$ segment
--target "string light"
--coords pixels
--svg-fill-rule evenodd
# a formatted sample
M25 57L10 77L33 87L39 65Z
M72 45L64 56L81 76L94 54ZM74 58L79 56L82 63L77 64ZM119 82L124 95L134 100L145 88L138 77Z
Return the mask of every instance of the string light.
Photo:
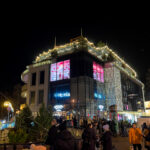
M116 61L114 64L116 66L120 68L125 72L132 77L136 78L137 76L137 74L134 69L133 69L122 59L111 49L106 45L102 47L96 47L93 42L88 41L88 39L84 37L83 36L81 40L81 37L73 41L64 45L57 46L52 49L49 49L46 53L45 51L40 54L36 57L35 62L36 63L40 62L51 57L51 53L55 51L57 51L60 55L70 51L72 51L73 47L79 47L80 45L80 41L83 40L84 40L87 45L88 49L89 52L95 55L100 59L102 59L102 54L106 54L106 58L110 53L112 56ZM125 67L124 69L121 65L124 65Z

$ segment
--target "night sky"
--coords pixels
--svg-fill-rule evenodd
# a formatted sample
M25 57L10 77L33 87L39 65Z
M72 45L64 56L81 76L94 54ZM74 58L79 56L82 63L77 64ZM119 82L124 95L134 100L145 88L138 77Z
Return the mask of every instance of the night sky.
M83 36L87 37L90 41L96 43L100 40L108 44L109 47L113 49L120 56L138 73L140 79L144 82L145 74L148 68L150 68L150 55L148 54L149 50L150 32L150 24L148 20L102 20L99 22L91 21L92 23L87 22L83 23L65 22L55 22L51 21L47 22L41 21L40 20L35 22L27 19L18 20L19 19L9 20L2 23L1 32L1 38L0 63L0 91L11 90L14 85L21 82L21 74L25 69L26 66L32 63L32 62L41 51L46 50L54 47L54 39L56 35L57 41L57 45L61 45L67 43L70 39L80 35L80 28L82 27L83 32Z

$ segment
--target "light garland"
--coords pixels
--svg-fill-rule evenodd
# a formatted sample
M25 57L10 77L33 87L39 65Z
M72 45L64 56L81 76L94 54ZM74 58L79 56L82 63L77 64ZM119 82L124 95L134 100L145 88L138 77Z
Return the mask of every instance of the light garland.
M109 54L111 54L116 61L119 62L120 62L120 64L125 66L126 69L123 70L125 71L129 74L130 71L130 75L136 78L137 76L137 74L134 69L133 69L122 59L111 49L106 45L107 46L100 47L96 47L94 44L94 43L88 41L87 38L82 37L85 42L86 42L88 47L90 47L89 52L95 55L100 59L102 59L101 54L98 52ZM49 58L50 56L51 58L51 53L55 51L57 51L59 55L60 54L68 52L66 51L71 51L73 48L73 46L77 46L76 47L80 46L80 39L76 39L76 40L70 43L68 43L64 45L57 46L52 49L50 49L46 52L44 51L43 53L39 54L40 55L36 57L35 63L37 63ZM120 67L122 68L121 65ZM128 72L127 70L128 68Z

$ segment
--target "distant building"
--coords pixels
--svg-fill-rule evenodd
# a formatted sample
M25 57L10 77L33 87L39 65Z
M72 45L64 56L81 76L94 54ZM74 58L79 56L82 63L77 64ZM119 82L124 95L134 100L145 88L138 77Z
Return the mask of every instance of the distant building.
M33 113L37 113L42 102L44 102L46 106L51 105L53 106L54 115L64 115L68 114L84 116L91 116L89 117L98 116L112 119L111 116L110 110L113 105L117 112L118 119L132 119L136 120L136 118L144 109L144 96L143 92L144 88L144 84L138 80L136 72L122 59L112 50L106 45L102 47L97 47L92 43L88 41L85 37L81 36L74 39L72 39L70 43L60 46L55 46L54 48L40 54L32 64L28 66L21 76L22 80L25 84L24 90L26 88L24 95L27 103L30 107Z

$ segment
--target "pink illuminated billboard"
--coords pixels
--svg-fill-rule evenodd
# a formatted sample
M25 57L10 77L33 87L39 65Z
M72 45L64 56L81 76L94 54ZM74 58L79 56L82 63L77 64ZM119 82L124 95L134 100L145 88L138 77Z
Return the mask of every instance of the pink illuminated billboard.
M94 63L93 61L93 77L96 81L97 77L97 72L96 67L97 69L96 65L95 61Z
M62 80L63 78L63 61L59 62L57 64L57 80Z
M97 80L101 82L104 82L104 72L103 67L95 62L93 62L93 77L96 81Z
M49 80L53 81L56 81L56 63L52 64L51 65L51 79Z
M50 81L54 81L58 80L69 79L70 77L70 60L66 60L64 61L59 62L52 64L51 65L51 74Z
M65 62L64 60L64 79L69 79L70 77L70 60L66 60Z

